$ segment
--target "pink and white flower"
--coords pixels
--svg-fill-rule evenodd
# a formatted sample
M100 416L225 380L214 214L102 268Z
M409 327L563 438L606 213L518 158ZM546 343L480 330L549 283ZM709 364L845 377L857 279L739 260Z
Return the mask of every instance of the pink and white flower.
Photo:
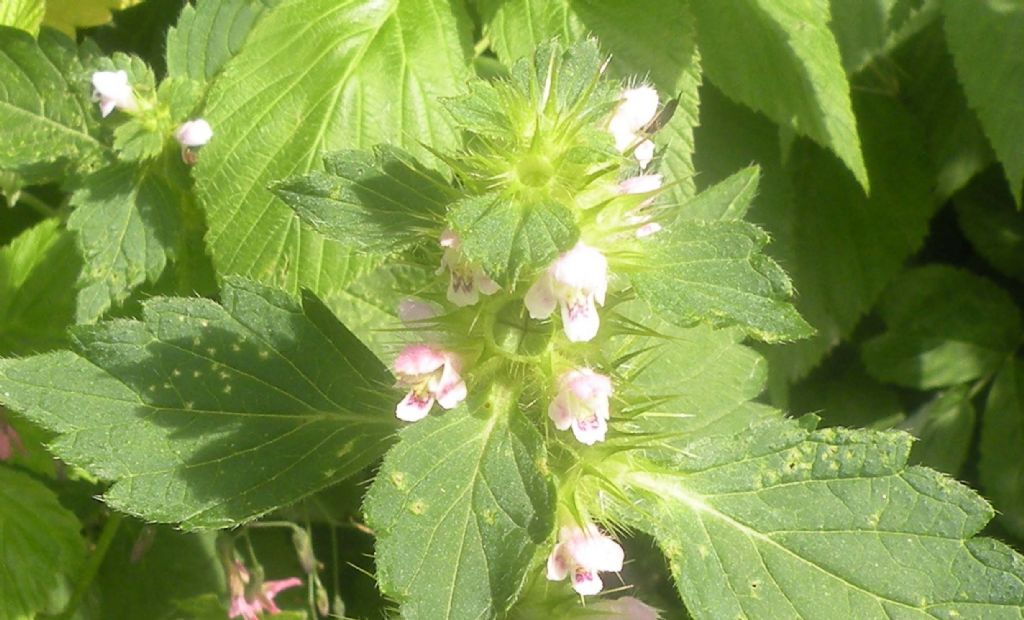
M588 606L588 611L599 612L594 616L594 620L657 620L660 616L659 611L634 597L627 596L616 599L605 599L594 603Z
M593 524L587 524L584 528L574 527L564 527L560 530L559 541L547 559L547 579L554 581L559 581L570 575L573 588L581 595L594 595L601 591L603 585L598 572L618 572L623 568L624 552L620 545L603 533Z
M440 245L445 248L438 273L448 270L451 274L446 298L452 303L458 306L467 306L476 304L479 300L479 294L491 295L500 290L499 286L487 276L481 267L473 264L465 258L460 248L460 241L458 236L453 230L445 230L440 237Z
M128 111L136 110L137 104L133 90L128 81L127 73L122 70L117 71L102 71L94 72L91 79L93 86L93 100L98 102L102 116L106 117L116 108Z
M409 392L396 406L396 414L399 419L410 422L420 420L428 414L435 402L445 409L452 409L464 400L467 394L467 388L460 375L461 363L456 354L426 344L407 345L394 360L393 368L399 380L399 385L409 387Z
M201 118L187 121L177 128L175 135L177 141L181 146L182 158L184 162L192 166L196 161L196 150L209 142L213 135L213 131L208 122Z
M439 316L442 310L437 304L431 302L413 298L404 298L399 301L397 311L399 319L408 326L416 326Z
M659 223L651 221L652 215L645 210L655 199L651 197L644 201L635 209L626 214L626 223L637 226L635 233L636 238L641 239L659 232L663 228ZM619 185L619 191L623 194L643 194L656 192L661 189L663 181L662 175L658 174L636 176L622 181Z
M230 599L229 618L234 618L240 616L245 620L259 620L263 613L277 614L281 612L273 600L278 593L286 589L302 585L301 579L294 577L282 580L263 581L258 583L250 583L251 579L249 572L243 564L236 560L229 571L228 580Z
M654 143L647 139L641 140L641 132L658 114L659 98L656 90L649 86L640 86L623 91L620 103L609 122L608 129L615 141L616 150L623 153L635 145L633 153L640 166L644 170L653 158L655 147Z
M591 340L597 333L600 322L595 304L604 305L607 288L607 260L600 251L581 242L557 258L527 292L524 301L531 317L535 319L546 319L552 314L556 306L560 306L564 332L570 341L583 342Z
M609 399L613 392L610 378L586 368L567 371L559 378L559 391L549 406L548 414L558 430L566 430L571 428L576 439L588 446L605 439L609 414Z

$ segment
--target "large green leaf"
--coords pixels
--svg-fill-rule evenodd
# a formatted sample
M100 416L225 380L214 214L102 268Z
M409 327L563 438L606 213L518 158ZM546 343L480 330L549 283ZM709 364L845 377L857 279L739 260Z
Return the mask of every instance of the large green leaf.
M524 204L511 201L501 194L489 194L481 196L469 197L453 205L450 216L452 227L460 236L462 250L468 258L481 266L487 274L502 286L513 285L521 272L540 268L574 245L579 235L572 213L561 204L551 201Z
M55 494L40 482L0 464L0 620L20 620L34 618L36 613L45 610L53 613L58 609L47 609L52 596L58 589L66 587L67 576L75 574L84 554L84 544L79 532L81 525L73 514L61 506Z
M330 154L325 159L325 171L311 173L275 184L273 189L298 215L302 221L327 238L349 248L386 253L405 247L420 239L416 234L431 231L436 235L443 225L446 206L459 195L441 175L424 167L408 154L392 147L381 146L369 151L342 151Z
M156 163L141 167L129 164L117 164L103 168L85 178L80 189L73 194L71 202L76 208L68 221L68 228L76 233L85 263L79 279L80 289L76 316L78 322L91 322L100 317L111 305L123 301L132 289L144 282L155 282L174 256L181 232L178 210L182 189L171 185L165 177L155 169Z
M971 107L977 111L981 124L1006 172L1012 193L1018 205L1021 205L1024 186L1024 116L1020 111L1024 104L1024 56L1019 52L1024 46L1024 5L1018 2L999 0L944 0L942 4L945 16L945 28L949 47L953 54L958 74Z
M685 451L661 452L653 463L622 463L620 482L626 485L630 502L620 516L655 537L666 555L683 599L694 618L854 619L895 618L1020 618L1024 603L1024 559L999 541L973 537L994 514L990 506L968 488L929 469L906 465L912 438L901 433L828 429L810 432L791 422L773 421L726 440L718 438L688 445Z
M72 235L60 229L57 221L51 218L21 234L7 247L0 250L0 355L22 355L44 351L64 344L66 340L65 329L73 322L75 307L74 285L81 265Z
M439 98L460 93L468 76L469 23L461 5L439 0L389 0L372 3L358 1L292 0L265 12L238 53L211 85L205 116L216 134L195 169L197 192L208 216L208 245L219 273L241 273L294 290L303 285L324 294L341 287L361 272L358 261L344 248L301 225L297 216L266 189L272 181L317 169L324 151L366 147L382 142L397 143L419 155L427 155L421 142L439 149L453 147L456 138L451 119L440 107Z
M996 371L1020 342L1022 330L1020 312L1008 293L989 280L958 269L936 265L909 270L894 281L881 300L880 311L888 330L862 344L862 354L867 370L879 380L905 386L926 389L963 383Z
M1024 365L1019 361L1009 361L998 374L989 394L985 407L981 429L981 448L979 470L982 487L995 504L1002 524L1019 537L1024 537L1024 462L1020 457L1024 447Z
M830 15L828 0L795 0L781 4L771 0L695 0L692 5L697 18L702 62L709 78L731 98L765 114L775 122L832 150L852 172L862 187L868 188L869 181L850 97L850 88L842 65L838 46L828 26Z
M692 154L693 148L693 127L697 125L698 103L697 90L701 82L694 19L686 3L642 0L625 4L592 0L483 0L478 2L489 38L500 59L508 63L531 54L542 43L552 38L572 41L589 34L597 37L603 50L611 56L611 69L620 77L648 77L666 100L679 98L673 118L655 137L660 150L664 147L659 171L666 177L667 192L679 203L694 194Z
M631 276L639 294L668 321L681 325L687 325L703 321L718 325L739 325L756 337L766 341L790 340L809 336L812 332L787 299L793 294L790 282L779 266L761 252L769 237L761 229L740 220L704 221L681 218L670 223L664 231L652 239L649 247L651 265ZM751 198L750 184L729 180L724 184L735 192L731 195L719 191L707 189L730 210L740 208L738 204Z
M96 139L99 112L89 98L90 90L88 79L72 42L62 35L48 31L41 33L38 42L26 32L0 25L0 75L4 75L0 88L0 132L4 137L0 145L0 169L19 171L30 181L54 179L69 161L81 166L106 150Z
M104 498L113 506L152 521L181 522L189 528L230 526L296 500L356 472L383 452L394 427L393 407L398 395L389 393L390 373L314 298L308 295L301 306L282 293L241 280L229 280L222 291L223 306L205 299L155 298L144 304L144 322L117 320L77 330L78 352L60 352L17 360L0 360L0 401L60 436L50 447L62 458L114 483Z
M401 433L399 444L388 454L365 502L368 522L378 535L376 551L379 583L384 592L401 602L403 619L433 619L492 618L511 606L523 585L533 556L552 531L555 499L553 486L549 480L542 437L518 409L509 385L499 379L485 396L470 399L470 405L440 416L431 416Z
M186 4L182 10L177 23L167 31L166 53L167 71L170 76L185 76L200 84L208 82L221 70L228 60L238 53L255 23L270 4L274 4L276 0L202 0L194 5Z
M763 168L762 182L748 219L764 223L774 239L767 249L791 273L796 291L795 306L818 333L808 340L773 348L768 352L773 374L790 381L803 376L820 361L824 354L850 333L926 235L928 222L936 206L930 194L931 174L920 133L912 118L898 103L880 96L858 96L855 101L873 184L871 196L867 198L837 160L805 139L795 142L788 163L782 164L777 130L770 123L725 100L714 89L705 89L696 158L703 182L714 183L753 161Z

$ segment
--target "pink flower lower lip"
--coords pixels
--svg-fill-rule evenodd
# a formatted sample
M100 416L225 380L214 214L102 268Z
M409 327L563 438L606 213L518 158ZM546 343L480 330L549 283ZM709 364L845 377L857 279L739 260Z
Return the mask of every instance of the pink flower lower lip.
M400 386L409 388L407 395L396 405L396 416L400 419L411 422L419 420L427 415L435 402L445 409L452 409L464 400L467 394L467 388L460 375L461 361L454 353L429 345L419 344L406 346L397 356L393 365Z

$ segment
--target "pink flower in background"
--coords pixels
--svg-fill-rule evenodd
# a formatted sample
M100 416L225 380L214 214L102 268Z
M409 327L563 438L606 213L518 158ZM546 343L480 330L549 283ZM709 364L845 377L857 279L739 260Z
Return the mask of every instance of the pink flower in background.
M297 577L280 580L265 581L259 584L250 585L250 574L244 565L239 561L235 561L233 567L229 572L228 579L230 599L229 618L234 618L240 616L245 620L259 620L263 612L267 612L273 615L281 612L273 600L279 592L292 587L301 586L303 582Z
M562 431L571 428L577 440L586 445L591 445L605 439L609 414L609 398L613 392L610 379L606 376L585 368L564 373L559 380L559 391L549 406L548 413L557 428Z
M410 387L406 397L396 406L396 414L399 419L411 422L419 420L427 415L435 402L445 409L452 409L464 400L467 394L467 388L460 376L460 360L455 354L429 345L419 344L406 346L395 359L393 367L401 385Z
M438 273L448 270L451 274L446 298L452 303L458 306L467 306L476 304L479 300L479 294L491 295L500 290L499 286L486 275L481 267L474 265L465 259L461 251L459 236L453 231L447 230L442 233L439 243L444 249L441 264Z
M632 177L625 180L619 183L619 191L623 194L640 194L654 192L662 188L663 178L661 174L646 174Z
M20 437L14 428L10 425L0 415L0 461L5 461L11 459L16 453L25 453L25 449Z
M636 143L633 154L640 166L644 170L653 158L655 147L654 143L648 139L636 144L642 137L641 132L658 114L659 98L656 90L649 86L640 86L626 90L622 93L621 102L615 111L607 128L614 138L616 149L620 152L625 152Z
M414 326L434 318L440 315L442 310L438 305L434 303L413 298L403 298L398 305L397 311L399 319L407 325Z
M91 79L93 86L93 100L98 102L102 116L106 117L116 108L128 111L136 110L137 104L133 90L128 81L127 73L122 70L117 71L102 71L94 72Z
M594 620L657 620L660 616L659 611L636 598L627 596L616 599L605 599L587 606L590 611L600 612L599 615L594 616Z
M587 524L585 528L573 527L564 527L560 530L559 541L549 556L547 563L547 579L558 582L569 575L574 589L581 595L593 595L601 591L603 585L598 572L618 572L623 568L624 552L620 545L603 533L593 524Z
M597 333L600 322L595 304L604 305L607 288L607 261L602 253L579 241L575 247L559 256L528 291L524 300L531 317L537 319L546 319L552 314L556 306L560 306L564 332L570 341L583 342L591 340Z

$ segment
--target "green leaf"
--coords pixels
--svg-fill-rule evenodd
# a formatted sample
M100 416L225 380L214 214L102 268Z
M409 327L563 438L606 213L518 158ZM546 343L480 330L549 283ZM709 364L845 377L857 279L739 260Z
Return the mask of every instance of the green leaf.
M982 487L997 507L1000 522L1016 536L1024 537L1024 475L1024 461L1020 458L1024 445L1024 363L1014 360L1008 362L999 372L990 390L984 411L981 429L979 473Z
M75 574L86 550L79 532L82 526L74 515L60 505L56 495L41 483L8 467L0 465L0 577L0 620L18 620L35 617L37 611L55 612L59 610L47 608L55 591L66 586L67 576Z
M416 233L429 232L436 236L442 226L447 205L459 195L441 175L421 165L407 153L393 147L381 146L369 151L343 151L332 153L325 158L325 171L312 173L273 184L273 191L292 208L303 222L325 237L346 247L380 253L387 253L402 249L421 239Z
M0 360L0 397L6 405L61 436L50 447L60 457L114 483L104 497L115 508L158 522L182 522L186 528L231 526L297 500L360 470L384 451L394 427L393 407L399 396L390 391L391 375L316 299L307 295L301 306L283 294L243 280L228 279L221 295L223 306L202 298L156 298L144 304L144 322L117 320L77 330L77 352L60 352L18 360Z
M854 351L851 355L846 349L840 349L805 379L793 385L788 392L788 408L792 414L813 413L821 417L823 426L864 427L879 430L893 428L908 417L895 389L879 382L867 374Z
M968 386L958 386L944 391L909 417L900 427L916 436L920 440L915 443L911 456L911 462L928 466L956 477L966 461L972 442L976 417L975 409L971 403Z
M668 321L684 326L699 322L709 322L714 325L739 325L755 337L767 341L791 340L808 336L813 332L787 300L793 294L790 282L779 266L761 252L769 237L761 229L742 221L707 222L679 220L650 241L650 266L631 277L639 295ZM747 193L746 186L742 185L736 189Z
M64 345L67 339L64 331L73 321L75 309L74 284L78 277L81 264L72 235L60 229L55 218L43 222L19 235L9 246L0 250L0 355L22 355L40 352Z
M935 165L938 183L934 193L938 203L943 203L994 161L994 156L976 115L969 107L953 66L953 59L947 47L941 22L935 22L916 36L894 50L891 56L892 66L887 63L877 63L878 74L885 76L881 84L873 87L897 94L906 107L919 121L924 132L925 143Z
M166 526L160 527L133 522L129 522L122 525L107 554L97 578L100 594L100 607L104 618L146 618L154 620L179 620L172 612L173 601L221 589L223 580L223 572L216 554L214 533L183 533Z
M625 342L611 351L616 359L626 360L616 370L617 400L629 404L616 413L630 420L621 427L625 430L651 433L666 432L684 435L689 439L717 434L731 434L748 426L763 413L744 407L763 390L767 371L765 360L757 352L740 344L746 335L739 329L716 329L702 325L692 328L674 328L667 326L658 337L626 337ZM651 325L657 319L644 319L643 324ZM620 423L613 417L613 426Z
M662 152L659 172L665 176L667 194L678 203L694 195L693 130L697 123L699 101L697 91L701 81L700 65L696 47L695 19L686 3L640 0L624 5L608 2L556 0L482 0L478 2L485 30L499 58L506 63L531 55L538 46L554 37L573 42L588 34L595 36L611 59L611 70L618 76L627 78L646 77L656 86L666 101L678 97L679 102L669 123L656 134L655 141Z
M684 219L712 221L718 220L727 221L737 221L744 218L757 192L760 179L760 169L756 166L751 166L735 173L704 191L688 202L680 206L677 217Z
M163 272L169 260L173 258L180 233L178 214L175 210L179 203L181 188L173 187L155 168L156 164L140 167L128 164L118 164L103 168L84 179L82 186L73 195L70 203L76 207L68 221L68 228L77 233L85 264L79 279L80 290L76 322L91 322L100 317L111 305L123 301L134 287L144 282L154 282Z
M44 0L7 0L0 5L0 25L13 27L27 32L33 35L38 34L45 10Z
M269 6L276 4L276 0L201 0L194 5L187 3L182 10L176 25L170 28L167 33L166 54L167 71L170 76L189 78L201 84L205 84L216 76L228 61L240 51L253 26Z
M42 32L38 41L24 31L0 26L0 75L4 76L0 90L0 132L5 137L0 144L0 169L18 171L30 182L50 180L59 176L69 161L83 167L107 150L97 139L99 112L90 99L91 86L72 42L61 35L47 31Z
M850 88L842 65L838 46L828 27L830 16L828 0L797 0L782 4L769 0L742 0L726 2L715 0L697 0L691 5L697 17L702 61L707 75L727 96L767 116L775 122L830 149L839 157L865 190L870 186L850 96Z
M453 205L449 216L452 227L459 235L462 250L468 259L481 266L486 274L502 286L512 286L521 273L541 268L575 244L579 235L572 213L561 204L551 201L524 204L513 202L499 193L464 198Z
M704 89L696 158L702 179L711 184L754 160L763 170L760 188L748 218L764 223L774 239L768 250L791 274L797 293L795 304L799 312L819 332L810 339L768 350L771 371L790 382L803 376L820 361L823 355L847 336L926 236L929 220L937 206L931 198L931 172L916 122L898 103L881 96L859 96L854 98L873 184L871 196L867 198L837 160L805 139L794 143L786 166L781 162L778 132L772 124L727 101L713 89Z
M926 389L963 383L994 372L1018 345L1021 337L1021 321L1018 308L1006 292L988 280L964 271L942 266L927 266L906 271L892 283L880 302L880 312L888 328L886 332L863 343L862 354L867 370L879 380L904 386Z
M204 115L216 133L195 169L198 196L207 213L207 242L218 273L244 273L255 279L274 282L292 292L303 285L327 295L363 272L359 259L344 248L303 227L296 215L266 189L272 181L317 169L323 152L345 148L365 148L381 142L396 143L419 157L427 154L420 141L442 151L457 143L452 121L440 106L439 99L460 93L468 76L469 22L461 5L439 0L390 0L374 4L356 1L296 0L267 11L256 24L238 55L229 61L211 86Z
M1024 115L1019 113L1024 104L1024 56L1018 52L1024 47L1024 7L1019 3L1000 0L979 0L968 2L961 0L943 0L942 5L944 11L947 40L969 103L978 114L981 124L1005 170L1011 191L1019 208L1024 192L1024 150L1020 146L1024 140Z
M959 194L954 201L961 230L971 243L975 251L1001 272L1024 283L1024 214L1013 206L1012 199L1003 187L986 176L987 183L980 182L966 191Z
M830 26L839 46L844 67L848 74L857 73L896 44L922 29L938 16L937 5L931 0L830 0L831 18Z
M535 552L551 533L555 503L554 489L549 479L542 437L519 411L509 385L496 381L488 394L443 416L431 416L401 432L400 443L388 454L366 500L367 523L378 533L376 549L379 582L383 591L402 603L402 618L414 619L491 618L508 608L521 590Z
M1024 603L1024 559L999 541L973 537L993 515L992 507L968 488L929 469L906 465L912 438L902 433L828 429L809 432L793 422L773 421L726 439L716 438L689 445L685 451L661 452L653 464L623 464L621 476L630 503L620 508L626 521L655 537L667 557L681 595L694 618L793 618L831 620L837 618L1017 618Z

